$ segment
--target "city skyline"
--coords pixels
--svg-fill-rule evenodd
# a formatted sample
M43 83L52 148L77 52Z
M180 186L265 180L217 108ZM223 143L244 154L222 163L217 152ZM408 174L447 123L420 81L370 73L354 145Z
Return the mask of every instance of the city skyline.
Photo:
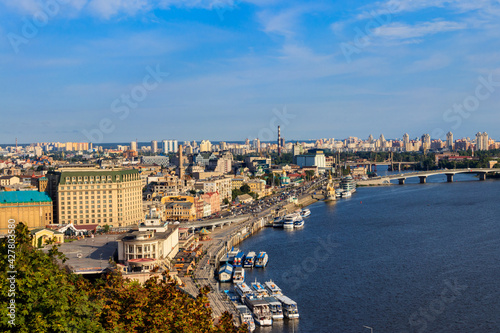
M275 126L280 125L285 138L297 140L334 136L339 137L376 135L383 133L387 138L400 137L402 127L413 136L428 133L443 140L450 129L458 137L472 136L479 129L495 138L500 134L494 125L500 118L497 107L499 101L500 73L498 60L500 6L494 1L445 1L425 2L393 1L344 3L321 1L313 3L274 1L122 1L111 4L94 1L47 1L45 7L33 0L12 3L4 0L0 4L0 62L2 66L2 130L0 142L13 142L16 137L25 137L24 141L92 141L86 134L98 129L103 135L102 142L128 142L131 133L141 141L163 136L200 140L207 138L217 141L260 138L263 142L273 140L276 135Z
M493 139L496 143L496 138L489 135L489 133L479 131L471 135L463 136L458 136L450 131L443 137L433 137L428 133L423 133L415 135L412 135L405 131L400 137L386 137L383 132L378 135L374 135L371 133L363 137L356 136L338 137L321 137L304 139L300 139L281 137L287 142L311 142L321 140L335 140L336 142L345 141L353 138L362 141L367 141L371 139L374 141L378 140L381 136L388 141L404 141L407 134L410 141L420 141L424 136L429 135L431 141L439 140L446 142L448 139L447 135L451 133L452 141L467 139L475 142L477 134L486 133L489 139ZM98 146L107 145L128 144L135 143L139 147L151 145L155 142L157 149L162 150L165 141L172 141L172 146L168 148L169 152L177 152L177 148L174 148L174 143L185 145L194 142L201 143L206 140L214 144L219 144L223 142L231 144L244 144L248 139L251 146L252 142L258 138L252 139L248 138L236 140L213 140L209 138L205 138L200 140L188 139L170 139L155 138L147 140L132 140L116 142L103 142L99 143L89 142ZM50 143L79 142L77 141L54 140L56 141L15 142L11 143L0 143L0 146L27 146L35 144ZM274 140L259 140L259 143L274 144L278 141Z

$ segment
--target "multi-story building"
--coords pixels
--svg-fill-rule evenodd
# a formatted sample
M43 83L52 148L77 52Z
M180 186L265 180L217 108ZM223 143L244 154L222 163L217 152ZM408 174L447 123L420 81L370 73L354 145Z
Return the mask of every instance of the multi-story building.
M195 190L201 190L205 193L214 192L218 192L220 196L220 200L221 204L225 199L232 200L232 179L228 177L223 177L219 178L215 178L200 180L195 183Z
M488 135L485 131L484 133L478 132L476 135L476 150L489 150L489 144Z
M449 150L453 150L454 146L453 134L451 131L447 133L446 138L447 136L446 145Z
M158 142L156 140L152 140L151 143L151 152L153 153L157 153L158 151Z
M314 166L319 168L317 169L326 169L326 158L322 150L316 150L314 153L305 155L300 155L294 156L295 164L296 164L300 167L310 167Z
M45 192L47 188L48 183L48 179L45 177L31 177L31 185L36 186L39 192Z
M21 181L20 177L16 176L1 176L0 179L0 186L7 186L17 184L19 184Z
M185 201L174 201L172 202L168 202L165 206L165 214L166 218L171 220L188 221L193 221L196 217L196 211L195 206L193 202Z
M257 193L256 194L260 197L261 197L265 196L266 182L265 180L259 179L253 179L251 180L250 180L246 183L249 185L251 192Z
M46 225L52 224L53 210L53 203L51 199L47 194L36 191L11 191L7 192L0 192L0 234L8 234L8 222L11 218L16 222L23 222L30 229L45 228Z
M200 145L200 152L210 152L212 150L212 146L210 141L208 140L202 140L201 144Z
M248 181L248 177L244 176L237 176L232 179L232 189L239 189Z
M209 162L209 170L214 170L212 171L223 173L221 174L226 174L231 172L232 170L232 160L224 158L214 158L216 159L211 159Z
M157 165L165 167L168 167L170 163L169 157L168 156L164 156L158 155L160 156L142 156L141 158L141 162L142 164L153 165Z
M200 196L202 200L206 203L210 205L211 210L209 215L215 213L220 212L221 208L220 207L220 196L218 192L208 192Z
M131 225L140 223L143 218L142 205L142 183L138 170L130 169L105 169L83 168L67 168L47 173L48 183L47 189L54 203L54 221L59 224L89 224L108 225L116 227Z
M179 245L179 230L178 226L163 226L139 226L138 230L133 230L125 234L117 239L118 247L118 259L120 263L128 266L127 272L148 272L157 268L170 266L168 259L172 259L178 253Z

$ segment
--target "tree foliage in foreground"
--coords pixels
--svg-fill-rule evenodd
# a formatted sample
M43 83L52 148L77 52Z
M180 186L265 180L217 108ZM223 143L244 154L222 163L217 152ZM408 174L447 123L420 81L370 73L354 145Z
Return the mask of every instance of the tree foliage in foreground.
M228 312L223 315L218 325L213 324L207 295L209 291L206 287L201 289L198 297L194 299L178 289L172 281L165 281L152 278L143 285L123 279L120 274L111 273L93 284L78 275L66 272L57 265L57 260L65 260L55 245L47 254L32 247L28 229L22 222L16 226L15 260L16 278L15 302L16 306L15 326L10 326L7 306L10 302L8 274L9 268L7 239L0 240L0 332L7 332L210 332L218 333L229 332L247 332L246 325L236 329L232 322L232 317Z

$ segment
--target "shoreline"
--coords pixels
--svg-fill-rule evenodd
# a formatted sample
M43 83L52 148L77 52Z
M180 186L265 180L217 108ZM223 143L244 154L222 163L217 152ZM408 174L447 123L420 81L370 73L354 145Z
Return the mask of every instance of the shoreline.
M234 230L230 234L220 239L214 240L207 246L205 255L201 258L192 275L183 283L192 285L182 288L194 297L198 296L193 294L185 289L193 289L193 286L200 287L205 286L209 286L211 290L208 295L209 300L212 311L212 317L215 324L219 319L223 312L227 311L233 315L233 320L237 326L241 325L240 318L235 306L227 297L226 295L218 290L218 282L215 277L215 273L218 268L219 261L230 249L264 228L270 226L269 222L274 220L276 208L280 208L278 204L265 210L233 226ZM286 214L297 209L307 207L324 199L323 195L308 193L299 198L297 203L290 203L282 206L278 213ZM321 181L318 186L322 186Z

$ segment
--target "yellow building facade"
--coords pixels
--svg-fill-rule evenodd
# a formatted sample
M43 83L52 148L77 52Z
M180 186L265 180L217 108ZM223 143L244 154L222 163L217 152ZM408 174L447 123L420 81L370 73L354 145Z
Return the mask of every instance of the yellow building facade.
M54 202L54 220L59 224L88 224L109 225L115 227L127 226L140 223L144 219L142 208L142 182L138 170L130 169L119 169L69 168L47 173L48 191Z
M37 191L11 191L7 192L0 192L0 234L8 234L8 221L13 219L16 223L23 222L30 230L38 228L45 228L45 226L53 223L53 203L50 197L45 193L41 193Z

